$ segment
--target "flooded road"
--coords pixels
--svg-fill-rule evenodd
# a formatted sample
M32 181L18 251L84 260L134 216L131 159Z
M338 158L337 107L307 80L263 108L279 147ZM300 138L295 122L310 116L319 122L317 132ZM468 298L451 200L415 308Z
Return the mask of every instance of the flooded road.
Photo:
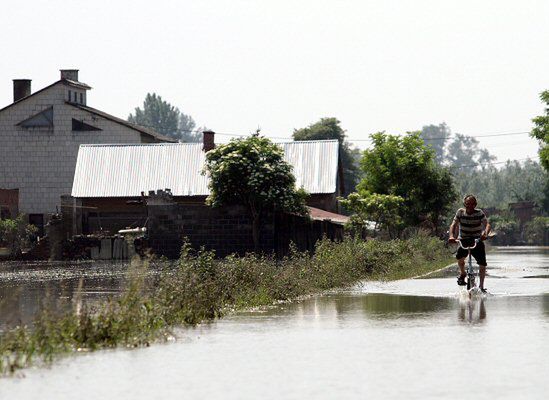
M216 322L181 331L181 339L174 343L158 344L146 349L105 351L68 357L47 368L33 368L23 371L25 378L0 379L0 398L35 399L101 398L124 399L155 399L178 398L215 399L392 398L423 399L427 398L528 399L546 399L549 385L549 248L499 248L489 254L487 286L491 294L483 299L468 300L455 285L455 268L423 278L385 283L368 282L345 291L312 298L296 303L282 305L263 311L240 313Z

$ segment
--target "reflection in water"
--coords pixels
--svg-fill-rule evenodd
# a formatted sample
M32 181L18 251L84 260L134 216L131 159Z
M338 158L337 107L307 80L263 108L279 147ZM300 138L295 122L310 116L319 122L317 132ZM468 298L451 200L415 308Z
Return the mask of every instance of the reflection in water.
M84 304L92 304L118 294L124 289L127 280L126 276L129 266L128 262L113 262L79 263L69 262L43 263L0 263L0 331L6 327L31 324L42 309L46 308L52 312L62 312L74 306L75 299ZM156 269L152 268L147 272L155 275Z
M419 296L399 295L381 294L369 294L359 298L362 304L362 310L367 314L375 314L376 316L391 317L402 314L432 313L452 308L455 300L450 298Z
M277 307L265 310L262 315L270 317L274 316L289 315L295 318L321 317L325 319L330 316L342 318L349 314L353 319L358 312L369 318L386 318L417 317L423 314L431 314L455 308L455 299L446 297L418 296L377 293L364 294L359 296L341 293L327 296L318 296L298 302L290 303L281 308ZM258 315L254 313L241 312L240 315Z
M28 282L23 284L13 285L0 284L0 330L7 326L30 325L41 310L46 309L55 312L60 312L68 309L73 306L73 300L77 298L84 303L93 303L118 293L124 287L124 278L100 278L86 279L82 278L40 282Z
M458 316L459 320L470 323L480 323L485 322L487 314L486 313L485 299L481 297L482 298L476 298L464 300L460 299L459 303Z
M549 293L547 293L542 296L542 302L544 313L545 315L549 316Z
M371 398L394 399L463 398L463 385L456 384L474 379L474 397L480 399L546 399L549 386L547 375L547 356L549 348L549 278L524 279L524 276L547 275L548 258L546 249L498 249L490 255L490 296L485 299L458 296L454 273L436 278L374 283L345 291L278 305L272 308L236 313L211 323L180 330L182 340L133 352L121 351L99 352L71 358L50 369L28 369L24 380L6 379L0 383L0 398L35 399L39 393L42 398L68 399L81 398L131 398L135 400L149 400L153 398L262 399L294 398L298 399ZM97 265L57 267L53 270L24 272L6 270L0 266L0 318L32 315L42 298L63 298L70 303L82 274L84 298L101 298L116 292L123 284L124 270L111 267L99 270ZM481 370L482 381L475 379Z

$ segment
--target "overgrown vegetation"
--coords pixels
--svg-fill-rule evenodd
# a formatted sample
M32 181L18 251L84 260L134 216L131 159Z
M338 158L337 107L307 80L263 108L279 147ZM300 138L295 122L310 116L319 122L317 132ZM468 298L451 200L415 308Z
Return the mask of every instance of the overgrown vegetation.
M497 245L511 245L517 243L520 239L520 227L519 222L516 218L511 212L508 211L503 213L491 216L490 217L490 222L493 231L497 232L497 237L495 237L493 243Z
M524 232L525 240L527 244L532 245L540 245L547 244L547 239L549 236L549 217L539 216L527 223Z
M407 240L382 241L372 240L366 242L348 237L340 244L326 239L318 242L314 255L293 250L282 261L267 256L251 254L244 257L232 256L217 260L212 252L203 250L195 253L185 244L177 268L162 273L153 286L145 279L147 263L133 263L128 286L123 295L94 306L84 306L76 299L74 307L70 312L59 314L44 310L31 327L23 326L4 332L0 338L0 370L3 374L12 373L35 362L49 362L59 355L77 351L85 351L122 346L133 347L149 345L153 341L168 337L172 327L183 325L192 325L222 316L231 310L268 305L335 288L348 286L362 279L394 279L414 276L443 266L450 261L450 255L442 242L435 238L420 235Z
M419 132L410 132L404 136L395 136L381 132L370 135L374 147L363 151L361 165L363 177L357 187L357 192L349 195L347 201L343 202L358 218L353 219L376 218L375 222L391 230L391 236L400 235L404 229L421 225L430 226L433 231L441 227L441 217L447 213L456 196L453 180L449 170L435 163L435 151L425 145Z
M462 169L456 174L455 181L459 192L462 196L468 193L474 193L478 195L483 205L487 207L493 207L504 210L508 208L509 203L521 201L533 201L549 212L547 193L544 192L544 188L549 180L549 175L537 161L527 160L521 163L517 161L508 161L500 169L490 165L480 169ZM458 200L453 208L458 208L462 204Z
M0 219L0 247L7 247L10 251L10 255L17 255L24 249L30 247L30 237L37 232L37 228L34 226L27 223L24 215L20 215L15 219Z

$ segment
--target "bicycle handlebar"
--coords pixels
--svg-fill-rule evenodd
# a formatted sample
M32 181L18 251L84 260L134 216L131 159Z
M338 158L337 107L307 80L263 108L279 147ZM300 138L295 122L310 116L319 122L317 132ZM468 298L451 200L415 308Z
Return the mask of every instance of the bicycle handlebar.
M456 239L456 241L459 245L462 248L466 250L470 250L474 249L481 240L481 239L478 238L474 240L474 245L470 247L464 247L462 244L461 239Z

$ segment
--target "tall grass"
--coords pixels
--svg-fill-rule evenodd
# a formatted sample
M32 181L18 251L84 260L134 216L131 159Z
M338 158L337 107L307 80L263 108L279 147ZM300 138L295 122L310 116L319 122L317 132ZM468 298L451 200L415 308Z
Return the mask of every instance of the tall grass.
M148 262L132 262L128 286L121 295L94 306L84 306L76 299L72 311L56 314L45 308L31 327L21 326L4 332L0 337L0 373L5 375L36 362L51 362L56 356L76 351L90 351L121 346L131 347L146 346L156 340L162 340L170 335L170 328L183 325L193 325L222 316L229 311L271 304L283 300L289 300L329 289L348 286L362 279L392 279L414 276L448 262L450 254L439 240L425 236L418 236L405 240L381 241L373 240L366 242L359 239L348 238L339 243L328 240L319 241L313 255L292 249L289 255L281 260L262 255L250 254L243 257L232 256L216 260L214 252L202 250L195 252L187 245L183 246L180 259L175 268L163 272L152 285L146 281Z

